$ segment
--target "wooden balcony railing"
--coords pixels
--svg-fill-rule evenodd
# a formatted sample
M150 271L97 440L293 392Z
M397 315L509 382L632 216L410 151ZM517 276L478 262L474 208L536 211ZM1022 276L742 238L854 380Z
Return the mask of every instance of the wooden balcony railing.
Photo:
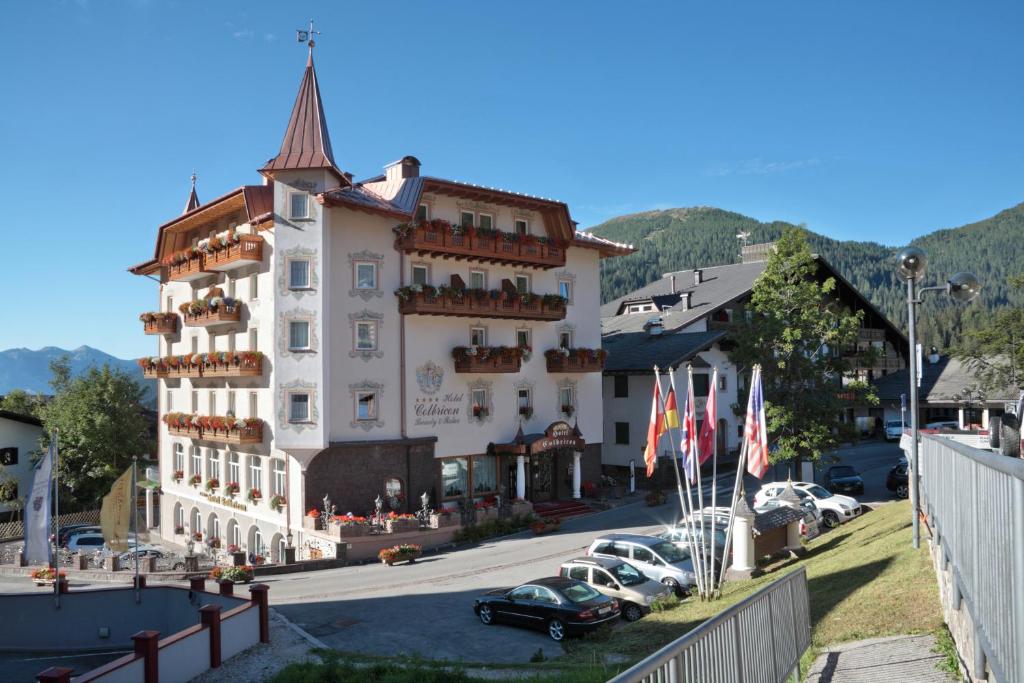
M520 319L544 321L555 321L564 319L566 312L565 300L556 295L512 295L505 292L478 290L452 290L444 292L430 288L417 292L406 287L395 293L399 298L399 313L406 314Z
M566 265L566 252L564 246L551 239L492 230L454 227L446 221L437 220L414 225L406 224L395 227L396 238L395 248L400 251L422 255L451 256L496 263L527 265L546 269Z
M520 371L523 351L516 347L455 347L452 352L456 373L516 373Z
M240 419L222 416L202 416L179 413L169 413L164 416L164 421L171 435L191 438L197 440L228 444L253 444L262 442L263 421L257 418Z
M177 333L179 319L177 314L157 312L158 313L145 313L140 316L140 320L144 323L144 333L147 335L167 335Z
M205 308L195 312L189 311L183 311L183 322L184 326L203 327L210 327L220 325L232 324L240 322L242 304L237 302L232 307L221 305L215 308Z
M260 352L243 351L241 352L223 352L203 353L140 359L138 363L146 379L211 378L223 378L261 376L263 356Z
M208 276L209 274L204 268L204 256L201 252L196 252L187 257L178 256L176 264L173 260L166 264L168 269L168 279L174 281L188 281L197 280Z
M883 329L867 328L860 328L858 331L858 340L864 342L881 341L885 341L885 332Z
M570 373L603 372L606 353L603 349L572 348L574 349L552 349L545 352L548 373Z
M228 271L262 261L262 254L264 239L259 235L238 235L238 242L217 250L212 250L205 254L205 269L213 271Z

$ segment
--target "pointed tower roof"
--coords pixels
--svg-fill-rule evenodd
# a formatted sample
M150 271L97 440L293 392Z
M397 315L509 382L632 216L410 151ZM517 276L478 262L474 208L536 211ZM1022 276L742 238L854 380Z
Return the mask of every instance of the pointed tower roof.
M196 181L197 177L194 171L191 177L191 189L183 214L186 214L197 208L201 205L196 192Z
M265 174L274 171L324 168L333 171L343 183L349 183L337 167L334 159L311 51L278 155L268 161L260 171Z

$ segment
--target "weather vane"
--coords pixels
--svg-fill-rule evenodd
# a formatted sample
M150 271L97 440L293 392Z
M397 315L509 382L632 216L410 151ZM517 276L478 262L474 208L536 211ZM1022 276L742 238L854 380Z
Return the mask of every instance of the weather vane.
M319 31L314 30L314 23L312 19L310 21L308 30L298 29L296 32L297 42L302 43L308 42L311 51L315 46L315 36L321 35Z

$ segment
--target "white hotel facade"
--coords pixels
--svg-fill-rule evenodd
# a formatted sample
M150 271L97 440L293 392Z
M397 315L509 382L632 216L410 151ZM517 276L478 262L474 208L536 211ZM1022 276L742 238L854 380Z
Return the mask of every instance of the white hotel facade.
M144 315L146 332L157 337L156 356L140 361L159 383L160 536L179 543L196 534L278 560L289 532L302 553L304 515L329 495L340 513L367 514L379 494L396 511L413 511L425 490L435 507L500 495L538 501L578 497L581 482L599 478L603 427L599 260L633 250L577 232L565 203L426 176L411 155L386 166L383 174L359 182L335 164L311 55L278 154L261 169L262 184L243 186L202 205L192 192L185 213L159 226L153 258L130 269L158 280L156 310Z

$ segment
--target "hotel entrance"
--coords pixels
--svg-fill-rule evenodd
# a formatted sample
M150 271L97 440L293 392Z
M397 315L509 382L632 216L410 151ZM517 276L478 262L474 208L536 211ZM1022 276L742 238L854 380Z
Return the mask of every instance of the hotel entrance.
M524 499L534 503L558 500L560 490L563 497L567 493L574 498L580 498L580 459L586 444L577 427L560 421L552 423L543 433L523 434L521 427L512 442L500 444L490 443L487 450L488 454L503 456L503 463L507 463L506 469L510 497ZM559 477L567 475L568 481L559 485Z

